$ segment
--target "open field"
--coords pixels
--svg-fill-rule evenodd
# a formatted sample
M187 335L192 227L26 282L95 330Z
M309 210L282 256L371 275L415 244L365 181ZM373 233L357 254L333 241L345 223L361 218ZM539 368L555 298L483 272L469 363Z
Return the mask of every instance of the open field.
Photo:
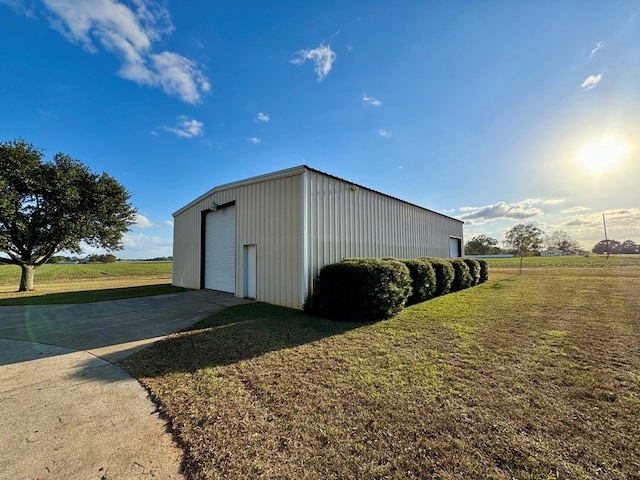
M632 267L640 267L640 255L612 255L608 258L604 255L591 255L587 256L530 257L523 258L523 268L548 267L591 268ZM512 258L487 258L486 260L491 267L508 268L519 268L520 257Z
M20 267L9 265L0 265L0 305L22 305L64 303L79 303L169 293L184 290L170 285L172 262L123 262L110 264L72 264L64 265L46 264L36 270L34 284L35 290L30 292L17 292L20 279Z
M640 268L626 268L536 268L519 275L508 269L494 270L488 283L413 306L390 320L371 324L338 323L311 317L292 310L260 304L232 308L129 358L123 364L149 388L186 451L185 466L190 479L241 478L353 478L640 479Z

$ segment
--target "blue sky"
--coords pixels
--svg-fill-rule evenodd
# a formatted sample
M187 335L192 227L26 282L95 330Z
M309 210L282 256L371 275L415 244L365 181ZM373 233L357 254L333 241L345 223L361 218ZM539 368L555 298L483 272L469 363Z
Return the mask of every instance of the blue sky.
M518 222L533 222L549 233L563 229L589 249L602 237L602 214L606 212L609 238L640 240L640 1L541 0L537 1L328 1L322 2L90 0L0 0L0 142L21 137L46 151L48 158L60 150L82 161L94 170L115 176L131 193L140 218L125 238L121 258L148 258L172 254L172 212L216 185L303 164L465 221L465 240L482 233L503 241L505 232Z

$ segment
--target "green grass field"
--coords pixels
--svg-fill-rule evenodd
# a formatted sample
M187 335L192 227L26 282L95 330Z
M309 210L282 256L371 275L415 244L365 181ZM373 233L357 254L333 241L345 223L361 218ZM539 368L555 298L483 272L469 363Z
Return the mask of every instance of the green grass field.
M640 479L640 267L617 268L609 264L528 268L519 276L510 265L492 268L489 283L412 306L388 321L366 324L332 322L287 309L259 304L231 308L122 362L148 388L184 448L186 473L188 479L271 478L339 479L343 478L538 479Z
M572 256L550 257L525 257L523 260L523 268L550 267L591 268L632 267L640 267L640 255L612 255L609 257L598 255L592 255L588 256ZM490 258L486 259L489 265L493 267L506 268L518 268L520 263L520 257L512 258Z
M158 275L171 276L172 262L118 262L107 264L46 264L36 269L35 278L35 286L38 282L45 283L60 281L69 281L87 279L91 279ZM20 267L0 264L0 285L19 283L20 275Z
M35 270L34 291L26 292L17 292L20 279L20 268L12 265L0 265L0 306L64 303L80 303L170 293L184 290L170 285L172 262L119 262L110 264L46 264Z

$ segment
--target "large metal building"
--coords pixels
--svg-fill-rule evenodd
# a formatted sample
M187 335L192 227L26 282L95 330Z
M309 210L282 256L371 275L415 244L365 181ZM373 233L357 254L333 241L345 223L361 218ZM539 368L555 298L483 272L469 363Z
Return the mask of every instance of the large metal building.
M315 276L322 266L347 258L388 257L405 258L462 256L463 222L327 174L305 166L300 166L215 187L174 213L173 284L193 289L213 289L264 302L301 309L312 290Z

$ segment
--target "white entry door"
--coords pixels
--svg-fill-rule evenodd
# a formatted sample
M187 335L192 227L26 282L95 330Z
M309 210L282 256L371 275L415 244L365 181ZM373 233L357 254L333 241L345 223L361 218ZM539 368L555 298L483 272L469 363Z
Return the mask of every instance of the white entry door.
M452 237L450 237L450 257L455 258L460 257L462 256L461 245L461 239Z
M216 290L235 294L235 274L236 270L235 253L236 229L236 217L235 204L221 209L210 212L206 215L205 240L205 277L204 288Z
M245 298L256 299L256 289L257 267L256 245L244 245L243 262L244 266L243 270L244 276L243 274L244 282L243 295Z

